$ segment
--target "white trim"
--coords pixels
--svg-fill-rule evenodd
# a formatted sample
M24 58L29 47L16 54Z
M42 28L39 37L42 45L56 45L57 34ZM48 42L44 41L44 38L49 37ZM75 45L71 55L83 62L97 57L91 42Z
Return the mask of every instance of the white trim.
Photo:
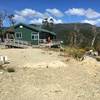
M22 32L15 32L15 36L17 39L21 39L22 37ZM17 37L16 33L17 34L20 33L21 35L21 37Z
M38 33L38 46L39 44L39 31Z
M31 33L31 40L38 40L39 36L37 32L33 32ZM36 37L33 39L32 36ZM32 34L35 33L35 34ZM37 38L36 38L37 37Z

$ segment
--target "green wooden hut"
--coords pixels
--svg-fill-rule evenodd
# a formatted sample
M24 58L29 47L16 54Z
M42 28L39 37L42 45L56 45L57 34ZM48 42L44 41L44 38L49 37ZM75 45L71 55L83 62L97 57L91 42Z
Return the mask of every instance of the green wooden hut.
M14 40L19 40L26 41L32 44L33 45L37 45L45 40L45 42L48 38L49 36L51 40L55 39L56 38L56 34L53 32L43 29L39 27L28 25L22 23L18 23L20 24L15 25L13 31L14 32L11 32L11 34L9 34L10 32L9 31L6 37L9 39L9 36L11 39L11 35L13 34L12 38L16 39Z

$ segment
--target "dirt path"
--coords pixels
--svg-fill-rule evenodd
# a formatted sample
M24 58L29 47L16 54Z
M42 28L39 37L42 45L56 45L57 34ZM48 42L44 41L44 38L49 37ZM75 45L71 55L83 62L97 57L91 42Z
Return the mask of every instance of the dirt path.
M12 73L11 73L6 72L0 73L0 100L100 100L100 68L99 63L98 63L92 59L88 61L89 58L82 62L78 62L72 59L65 63L61 61L63 60L67 60L64 58L59 56L59 53L51 51L48 51L46 52L42 50L38 49L28 49L16 50L12 49L10 50L0 50L0 53L3 55L7 55L11 62L8 66L11 66L15 68L16 72ZM92 66L91 64L92 62Z

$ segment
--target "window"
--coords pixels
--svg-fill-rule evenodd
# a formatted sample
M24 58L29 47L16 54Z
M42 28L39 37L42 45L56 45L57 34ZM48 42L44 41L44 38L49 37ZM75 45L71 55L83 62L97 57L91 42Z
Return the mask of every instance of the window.
M19 39L22 38L22 33L21 32L17 32L15 33L16 37L17 38Z
M31 38L33 40L38 40L38 34L36 34L32 33Z

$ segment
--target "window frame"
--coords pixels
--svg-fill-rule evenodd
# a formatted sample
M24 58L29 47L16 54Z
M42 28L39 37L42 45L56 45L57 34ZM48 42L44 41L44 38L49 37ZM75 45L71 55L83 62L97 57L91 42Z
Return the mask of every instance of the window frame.
M23 32L15 32L15 36L17 39L21 39L22 37L22 33ZM21 36L21 37L17 37L17 34L21 34L18 36Z
M32 32L31 34L31 40L37 40L38 40L39 37L37 32ZM32 37L33 35L34 37L34 39ZM36 39L36 37L37 37L37 38Z

